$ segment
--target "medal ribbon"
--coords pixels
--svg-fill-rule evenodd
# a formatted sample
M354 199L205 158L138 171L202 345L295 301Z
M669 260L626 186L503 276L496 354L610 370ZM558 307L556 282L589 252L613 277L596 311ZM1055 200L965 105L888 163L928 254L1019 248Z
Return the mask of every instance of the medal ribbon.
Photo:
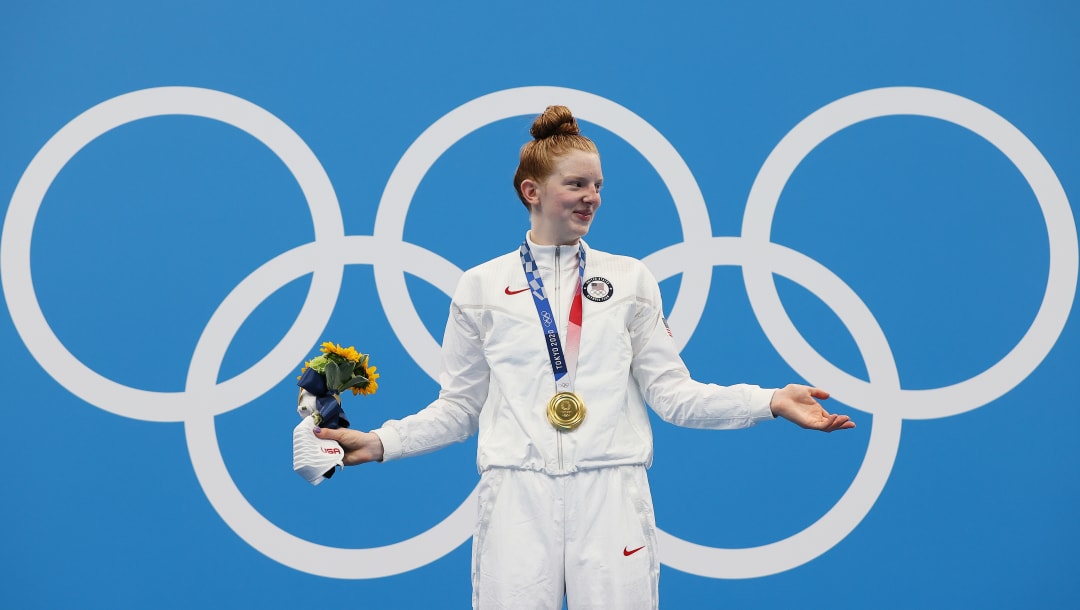
M558 392L567 392L572 391L580 343L582 319L582 289L586 257L583 245L579 245L578 264L578 281L571 307L568 323L565 350L560 340L557 326L543 282L527 241L522 242L519 253L525 274L541 324Z

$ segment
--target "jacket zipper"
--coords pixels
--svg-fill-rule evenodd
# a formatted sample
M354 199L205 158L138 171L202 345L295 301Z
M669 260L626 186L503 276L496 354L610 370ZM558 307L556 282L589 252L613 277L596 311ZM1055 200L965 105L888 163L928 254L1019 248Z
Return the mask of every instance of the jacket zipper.
M561 249L561 245L556 245L555 256L555 273L553 278L555 281L555 297L554 301L556 309L556 326L561 319L561 264L560 259ZM555 433L557 437L557 444L558 466L560 474L564 471L562 448L562 435L560 430L556 428Z

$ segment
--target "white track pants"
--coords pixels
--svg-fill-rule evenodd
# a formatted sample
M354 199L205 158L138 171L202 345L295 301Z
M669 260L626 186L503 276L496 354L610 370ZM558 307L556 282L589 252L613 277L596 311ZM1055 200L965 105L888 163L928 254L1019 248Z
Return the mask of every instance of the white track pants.
M510 610L561 609L565 593L568 609L650 609L658 606L659 565L652 500L644 466L621 466L582 471L561 476L511 469L491 469L482 474L479 489L479 524L473 542L473 607L479 610L505 609Z

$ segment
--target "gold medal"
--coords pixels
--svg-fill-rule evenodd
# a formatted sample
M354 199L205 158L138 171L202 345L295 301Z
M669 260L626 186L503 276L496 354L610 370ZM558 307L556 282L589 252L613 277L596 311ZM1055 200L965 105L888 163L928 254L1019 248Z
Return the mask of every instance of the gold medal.
M548 418L554 427L566 430L572 430L579 426L585 417L586 409L584 404L580 397L571 392L560 392L549 401L547 409Z

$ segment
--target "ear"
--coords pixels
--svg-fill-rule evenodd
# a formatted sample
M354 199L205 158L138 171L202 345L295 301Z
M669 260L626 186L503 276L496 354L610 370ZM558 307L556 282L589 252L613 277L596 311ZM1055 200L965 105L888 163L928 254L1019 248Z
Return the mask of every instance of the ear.
M524 179L520 185L520 190L525 201L532 205L538 205L540 202L539 191L539 187L538 183L530 179Z

